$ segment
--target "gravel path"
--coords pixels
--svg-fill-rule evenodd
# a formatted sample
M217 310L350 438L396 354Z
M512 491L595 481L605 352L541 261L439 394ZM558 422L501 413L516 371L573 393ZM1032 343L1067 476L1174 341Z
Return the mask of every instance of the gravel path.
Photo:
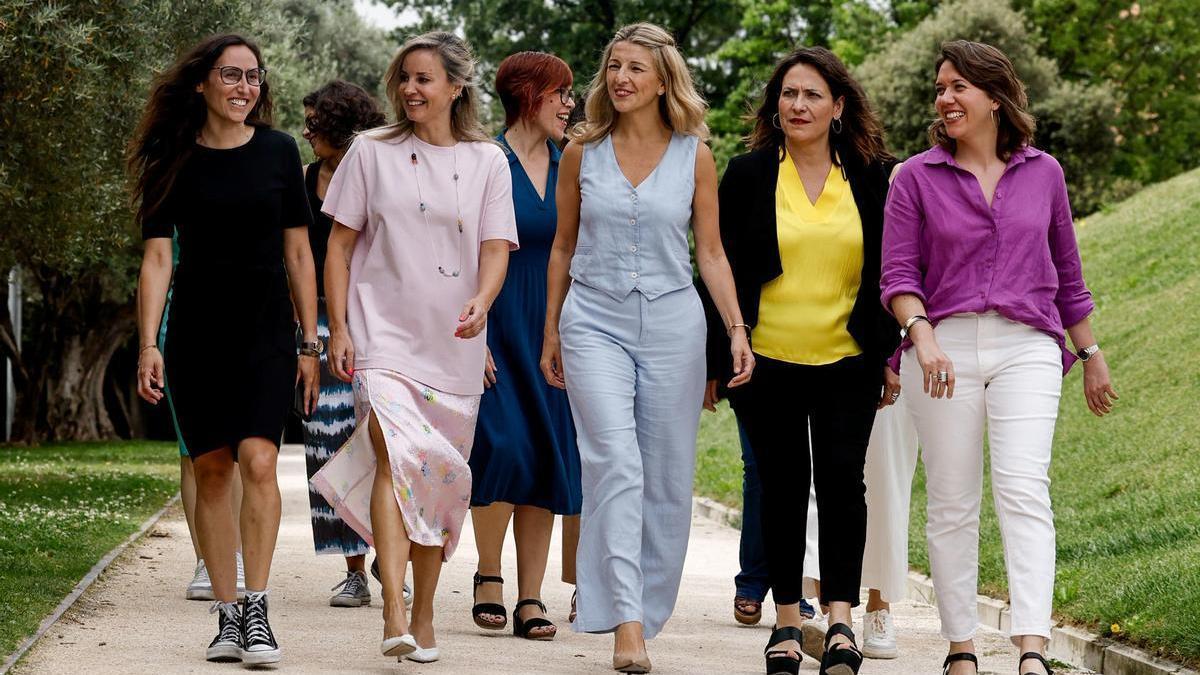
M553 620L560 621L560 635L553 643L517 640L508 632L479 631L470 620L471 582L475 559L471 527L465 527L461 546L442 574L436 623L443 660L430 666L386 659L377 653L382 627L378 586L371 582L376 598L372 608L345 609L328 607L329 589L344 576L341 558L313 555L304 478L304 458L300 446L284 446L279 467L284 509L271 586L271 620L284 653L279 672L383 672L460 674L611 673L611 637L574 634L565 623L571 588L557 581L561 561L557 529L543 595ZM182 512L177 506L141 541L130 547L13 670L17 673L139 673L228 672L242 670L240 665L206 663L202 653L215 631L216 619L207 613L209 603L184 600L194 561ZM695 518L681 595L673 619L649 647L655 673L762 674L761 653L772 617L768 609L762 625L751 628L736 625L731 617L732 579L737 567L738 532L711 521ZM936 610L925 604L907 602L894 606L903 657L890 661L867 661L863 675L938 674L946 646L938 636ZM985 631L978 638L982 673L1016 673L1015 651L998 631ZM505 557L505 572L515 583L515 557L510 536ZM806 658L801 672L816 673L818 664ZM516 601L514 582L506 587L506 604Z

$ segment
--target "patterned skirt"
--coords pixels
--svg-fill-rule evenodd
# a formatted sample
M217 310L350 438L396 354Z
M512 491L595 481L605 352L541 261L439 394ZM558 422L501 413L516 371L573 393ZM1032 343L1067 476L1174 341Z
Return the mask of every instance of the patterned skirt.
M370 516L370 496L376 468L375 454L366 422L373 410L383 432L391 467L392 486L409 539L418 545L444 547L443 558L448 561L457 545L471 496L471 473L468 463L479 406L480 396L452 394L435 390L396 372L382 369L361 369L354 372L354 397L358 426L348 441L309 482L333 507L339 516L373 546Z
M323 353L320 358L320 391L317 407L309 419L303 423L307 476L310 480L350 437L355 428L355 412L352 386L335 378L327 367L327 355ZM369 550L367 543L338 515L328 502L310 483L308 489L314 546L317 554L350 556L365 555ZM328 318L324 298L318 298L318 337L327 344L329 339Z

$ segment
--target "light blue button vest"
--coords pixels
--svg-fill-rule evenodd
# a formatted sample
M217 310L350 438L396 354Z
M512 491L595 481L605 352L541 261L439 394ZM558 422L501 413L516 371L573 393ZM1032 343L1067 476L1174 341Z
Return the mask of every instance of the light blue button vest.
M692 215L696 151L700 140L696 136L674 133L657 167L635 189L623 175L617 162L610 135L584 147L579 178L581 194L579 234L570 272L572 279L620 300L636 289L649 299L689 286L693 280L688 238Z

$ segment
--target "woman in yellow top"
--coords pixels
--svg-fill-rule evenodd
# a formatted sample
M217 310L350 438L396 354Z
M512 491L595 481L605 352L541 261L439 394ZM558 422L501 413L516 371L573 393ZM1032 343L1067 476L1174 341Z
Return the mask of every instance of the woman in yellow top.
M898 385L883 390L886 362L898 339L878 296L883 208L893 159L885 150L881 126L863 92L837 57L824 48L805 48L784 57L769 80L748 142L752 152L732 159L719 188L720 228L758 365L754 380L730 395L731 401L753 449L762 485L762 527L772 592L777 606L777 626L765 649L768 674L797 673L800 661L802 577L810 464L820 513L821 602L829 606L830 625L821 672L836 675L856 674L863 660L851 629L851 607L857 605L866 527L864 461L876 408L894 402ZM708 404L716 400L714 381L728 380L724 363L710 357ZM709 354L728 353L723 330L709 330Z

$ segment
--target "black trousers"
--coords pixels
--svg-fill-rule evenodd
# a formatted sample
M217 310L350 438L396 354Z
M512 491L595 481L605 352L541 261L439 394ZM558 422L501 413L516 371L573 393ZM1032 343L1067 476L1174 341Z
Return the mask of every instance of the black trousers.
M820 366L796 365L756 355L757 364L751 382L730 393L731 402L753 448L762 487L761 523L773 597L777 604L792 604L801 600L810 478L815 486L819 517L821 602L843 601L858 606L866 527L864 464L882 382L882 372L861 355Z

